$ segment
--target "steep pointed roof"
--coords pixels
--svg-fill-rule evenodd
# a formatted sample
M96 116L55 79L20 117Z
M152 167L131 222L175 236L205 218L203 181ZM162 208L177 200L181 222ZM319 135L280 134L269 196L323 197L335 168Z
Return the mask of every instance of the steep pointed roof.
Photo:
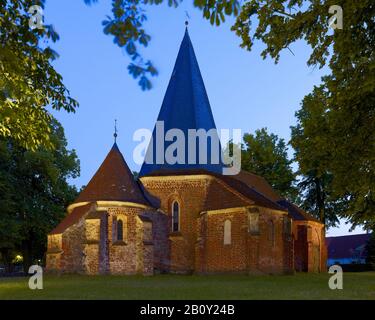
M164 169L203 169L214 172L222 173L222 164L221 159L218 164L211 164L211 142L208 138L207 149L207 164L199 164L199 151L196 152L196 164L192 164L188 163L188 146L187 141L188 133L188 129L204 129L207 131L213 128L217 134L214 120L208 98L198 64L188 32L187 27L183 38L175 64L157 121L164 121L164 132L176 128L182 130L185 135L185 160L184 164L169 164L164 161L164 164L156 164L156 125L153 133L152 140L146 154L146 158L153 159L152 163L144 163L140 172L140 176L145 175L157 170ZM172 142L168 141L164 143L164 151Z
M75 202L86 202L103 200L112 201L120 201L131 202L148 206L150 205L143 193L139 182L135 181L132 173L128 167L116 143L115 143L99 168L88 184L78 197Z

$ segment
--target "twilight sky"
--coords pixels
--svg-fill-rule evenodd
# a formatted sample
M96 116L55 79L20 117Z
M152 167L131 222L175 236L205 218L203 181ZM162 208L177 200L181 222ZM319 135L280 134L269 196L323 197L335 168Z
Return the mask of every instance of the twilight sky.
M60 40L52 46L60 56L54 64L74 98L79 101L80 107L74 115L62 111L53 113L64 127L70 148L76 149L81 165L81 176L73 181L79 187L88 182L106 156L113 143L114 118L118 120L118 145L131 169L139 171L140 167L133 162L132 157L133 150L137 144L132 138L135 130L143 128L153 129L184 33L186 16L186 10L190 16L189 25L189 32L198 61L218 129L240 129L244 132L253 132L257 129L264 127L288 141L290 137L290 126L296 123L294 115L299 108L301 100L320 82L320 78L327 70L309 67L306 63L311 49L302 41L290 46L294 54L287 50L283 52L280 61L276 66L271 59L262 60L260 53L265 46L258 42L250 53L239 47L240 40L230 29L234 19L227 19L226 23L219 27L212 27L208 21L202 18L202 13L191 5L191 1L184 2L177 9L169 8L166 4L145 7L149 19L144 26L152 38L150 45L141 51L144 57L153 61L159 72L158 76L152 79L154 88L150 91L143 92L127 71L129 59L125 52L114 44L112 37L104 35L101 23L107 15L111 14L110 0L99 0L98 4L86 6L83 0L48 0L44 14L46 24L52 23L60 36ZM342 222L341 227L329 230L328 235L334 236L347 234L349 227ZM353 233L362 233L359 228Z

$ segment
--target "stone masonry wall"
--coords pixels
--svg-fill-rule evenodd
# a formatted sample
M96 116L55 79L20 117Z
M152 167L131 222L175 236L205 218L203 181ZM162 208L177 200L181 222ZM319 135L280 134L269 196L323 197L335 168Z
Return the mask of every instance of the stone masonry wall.
M100 217L95 219L85 219L85 230L84 253L84 265L85 273L90 275L94 275L99 274L99 267L100 263L99 252L101 221Z
M46 256L46 270L49 271L55 272L60 270L61 263L62 245L62 235L60 234L55 234L51 235L48 235L47 253Z
M153 245L152 241L148 241L146 245L144 243L144 222L139 218L138 214L144 214L144 209L140 208L123 207L113 208L108 209L109 216L108 219L108 232L109 272L112 274L134 274L138 273L143 274L146 272L148 274L153 273ZM124 241L116 241L116 224L118 219L122 219L124 226ZM148 225L149 232L152 232L152 226Z
M62 238L62 249L63 251L61 259L61 271L68 273L83 273L84 271L83 263L84 257L84 248L85 234L84 219L81 219L78 223L70 227L63 233Z
M126 207L111 207L106 211L90 211L81 218L79 222L66 229L63 234L48 235L47 270L69 273L102 274L110 273L115 274L153 274L155 260L158 267L165 266L169 256L165 232L166 222L165 215L152 210L147 213L144 208ZM117 241L116 223L118 219L122 219L124 241ZM142 221L138 214L149 216L148 220ZM158 249L154 250L154 237L155 236ZM153 228L153 221L157 223Z

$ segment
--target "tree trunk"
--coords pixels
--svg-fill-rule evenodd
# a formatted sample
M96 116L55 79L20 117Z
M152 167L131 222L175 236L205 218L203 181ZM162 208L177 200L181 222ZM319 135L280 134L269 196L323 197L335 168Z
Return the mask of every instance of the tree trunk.
M325 226L325 205L324 192L322 182L320 179L321 178L316 178L315 181L317 196L317 203L319 214L320 220Z
M32 251L32 240L30 239L26 240L23 240L22 242L22 246L23 266L24 271L27 275L29 269L33 262Z

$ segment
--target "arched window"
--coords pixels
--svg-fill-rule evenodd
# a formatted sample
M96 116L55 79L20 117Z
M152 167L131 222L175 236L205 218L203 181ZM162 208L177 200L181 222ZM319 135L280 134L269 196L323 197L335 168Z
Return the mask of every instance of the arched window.
M179 203L176 201L175 200L172 204L172 232L178 232L180 229L180 210Z
M121 219L117 221L117 241L123 241L123 222Z
M224 223L224 245L230 245L231 243L231 222L230 220L226 220Z
M250 213L248 214L249 222L249 232L252 234L258 234L259 232L259 213Z

